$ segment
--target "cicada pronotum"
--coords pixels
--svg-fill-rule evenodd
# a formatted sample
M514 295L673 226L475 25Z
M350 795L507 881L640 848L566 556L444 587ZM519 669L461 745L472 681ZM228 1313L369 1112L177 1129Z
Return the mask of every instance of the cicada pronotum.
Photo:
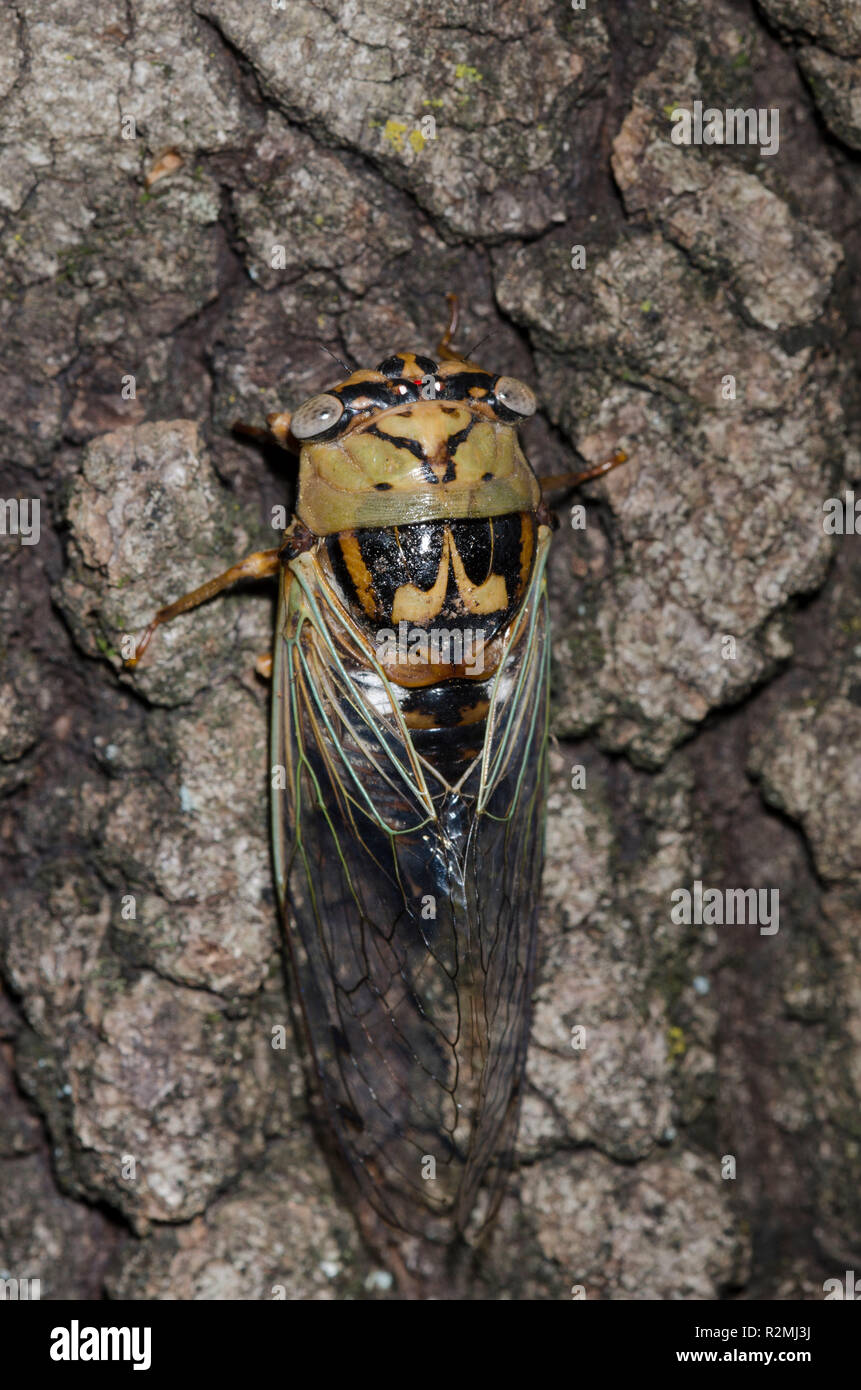
M257 553L158 613L136 648L138 661L156 627L242 578L279 575L280 592L272 672L273 837L277 881L301 1014L329 1127L361 1195L394 1228L447 1243L463 1232L485 1178L491 1212L513 1147L528 1037L543 841L549 657L545 571L552 521L516 430L537 408L529 386L485 370L450 348L451 324L434 359L400 351L306 402L292 415L269 416L271 434L300 453L296 514L279 548ZM596 469L550 482L574 485L623 461L621 453Z

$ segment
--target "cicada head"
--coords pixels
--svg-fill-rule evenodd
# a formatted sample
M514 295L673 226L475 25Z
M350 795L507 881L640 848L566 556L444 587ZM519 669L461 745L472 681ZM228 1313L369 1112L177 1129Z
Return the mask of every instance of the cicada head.
M291 417L290 430L301 446L297 516L316 536L327 536L353 528L381 528L442 519L455 520L534 511L540 500L540 486L521 449L516 427L536 411L536 399L530 388L514 378L491 374L467 359L448 356L440 363L408 351L388 356L375 370L358 370L334 388L307 401Z

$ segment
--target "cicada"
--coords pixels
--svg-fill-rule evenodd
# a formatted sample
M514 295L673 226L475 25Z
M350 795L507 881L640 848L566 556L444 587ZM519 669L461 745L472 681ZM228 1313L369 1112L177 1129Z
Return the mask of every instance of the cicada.
M509 376L493 374L451 348L452 323L433 357L399 350L268 423L276 440L300 452L296 513L279 547L253 555L157 614L138 643L135 665L157 626L243 578L278 575L279 596L272 670L272 828L275 868L299 1010L328 1127L357 1191L392 1228L447 1243L464 1234L484 1182L483 1220L496 1206L514 1145L528 1039L542 860L548 726L549 650L545 570L553 519L518 439L518 427L537 410L531 387ZM572 485L622 462L621 454L584 474L549 481Z

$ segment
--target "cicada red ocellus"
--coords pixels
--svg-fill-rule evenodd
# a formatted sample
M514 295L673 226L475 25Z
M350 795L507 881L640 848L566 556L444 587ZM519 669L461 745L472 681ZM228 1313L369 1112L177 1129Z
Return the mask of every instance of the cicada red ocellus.
M390 355L374 370L358 370L290 415L269 417L274 437L301 453L295 516L279 549L258 553L156 615L136 651L139 660L155 627L244 577L278 573L280 585L272 689L272 827L277 880L301 1016L329 1128L362 1196L394 1228L447 1243L464 1231L483 1181L489 1195L482 1215L492 1212L513 1147L528 1038L542 854L548 718L548 642L545 567L551 531L538 480L521 450L516 427L537 408L529 386L485 370L448 347L450 330L433 359L405 351ZM623 459L609 461L566 484L594 476Z

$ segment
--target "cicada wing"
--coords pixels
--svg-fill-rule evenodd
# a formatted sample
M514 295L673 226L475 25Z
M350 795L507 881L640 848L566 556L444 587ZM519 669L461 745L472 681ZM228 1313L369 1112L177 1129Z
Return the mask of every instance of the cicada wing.
M284 767L284 794L272 798L276 868L304 1021L328 1115L340 1147L367 1199L387 1220L408 1231L444 1240L464 1221L487 1163L511 1132L527 1037L541 840L540 818L547 691L543 581L538 574L494 686L483 754L457 788L450 786L416 750L393 693L360 633L350 623L311 552L292 561L282 591L274 672L273 764Z
M383 684L369 678L366 653L356 650L310 554L294 562L283 591L274 675L273 763L285 766L285 797L273 799L276 868L305 1024L328 1114L341 1148L367 1198L395 1225L424 1227L435 1214L444 1217L451 1204L442 1184L422 1181L421 1160L456 1129L457 955L450 912L423 917L422 900L430 891L427 866L435 864L436 812L424 770ZM439 863L437 892L445 882L446 867Z
M513 1151L529 1033L543 854L547 771L546 754L549 708L549 630L544 576L548 535L541 546L537 571L505 659L498 673L489 713L482 760L460 787L464 797L477 778L475 807L465 866L467 921L477 987L475 1037L482 1064L470 1147L459 1199L459 1222L464 1225L488 1166L493 1164L495 1195L499 1197Z

